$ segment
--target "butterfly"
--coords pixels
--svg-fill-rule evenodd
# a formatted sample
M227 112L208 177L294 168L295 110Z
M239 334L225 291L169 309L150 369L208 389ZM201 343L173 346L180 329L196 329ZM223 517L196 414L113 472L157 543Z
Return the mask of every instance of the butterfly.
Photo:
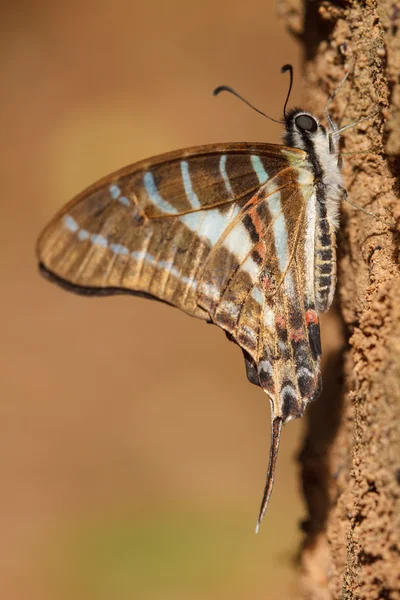
M61 210L45 228L38 240L37 253L41 274L72 292L89 295L130 293L163 301L193 316L218 325L243 351L248 380L263 389L270 401L272 430L268 471L256 531L264 515L272 492L282 425L291 419L301 417L309 403L321 393L319 313L327 310L332 302L336 281L336 233L340 200L344 192L339 155L339 130L326 110L328 130L311 114L301 109L286 110L290 89L284 108L284 145L264 143L229 143L208 145L171 152L130 165L104 178L81 193Z

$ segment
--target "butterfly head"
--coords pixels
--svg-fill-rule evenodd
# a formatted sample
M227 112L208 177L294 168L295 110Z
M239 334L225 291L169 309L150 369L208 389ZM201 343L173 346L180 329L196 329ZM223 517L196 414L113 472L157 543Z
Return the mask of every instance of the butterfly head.
M311 146L325 144L330 149L330 153L335 153L335 147L330 148L330 139L326 128L321 124L315 116L308 112L298 108L289 111L286 115L285 121L286 131L284 137L284 141L286 145L304 150L309 152Z

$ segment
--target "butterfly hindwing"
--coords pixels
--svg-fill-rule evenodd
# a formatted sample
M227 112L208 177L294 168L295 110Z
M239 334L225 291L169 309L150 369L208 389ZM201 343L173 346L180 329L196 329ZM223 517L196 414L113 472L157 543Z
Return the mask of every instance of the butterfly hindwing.
M224 329L244 349L249 380L263 387L273 402L275 415L287 419L302 414L308 401L317 396L320 390L319 357L319 327L315 306L313 268L314 259L313 250L315 227L315 196L312 185L298 185L296 172L288 169L266 182L241 210L210 252L199 288L199 304L210 314L213 321Z

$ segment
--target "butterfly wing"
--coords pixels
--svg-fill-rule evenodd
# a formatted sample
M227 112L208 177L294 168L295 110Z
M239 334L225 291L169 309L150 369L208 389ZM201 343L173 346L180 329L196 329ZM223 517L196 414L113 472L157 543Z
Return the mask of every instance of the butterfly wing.
M37 251L43 272L76 292L106 294L126 291L146 294L167 302L194 316L209 319L208 313L197 304L197 285L201 269L210 251L230 222L260 186L255 168L264 169L271 178L287 166L291 156L302 162L305 156L303 152L266 144L227 144L196 148L172 153L141 162L121 170L92 186L73 200L53 219L40 236Z
M210 314L212 321L224 329L241 347L245 356L248 378L267 392L272 402L273 415L285 421L303 414L306 404L319 395L321 386L319 322L315 306L314 277L314 257L316 201L312 178L300 184L298 171L290 168L267 180L237 214L209 253L198 289L198 304Z
M274 402L274 414L288 418L302 414L305 400L316 394L319 372L319 356L314 357L313 348L318 346L319 330L315 309L313 268L306 259L307 251L313 255L315 224L310 217L313 212L312 179L299 180L306 154L302 151L268 144L227 144L196 148L160 156L123 169L92 186L67 205L44 230L39 239L37 250L43 272L77 292L102 294L128 292L143 294L169 303L194 316L212 321L223 328L244 350L249 379L262 387ZM310 374L306 387L302 383L306 372ZM307 323L307 311L312 313L312 324ZM317 329L310 338L310 325Z
M320 388L320 340L314 288L314 263L316 220L316 202L313 177L307 166L307 154L301 150L267 144L225 144L191 149L172 153L141 162L121 170L92 186L73 200L51 221L39 238L37 251L42 273L77 293L110 294L123 292L141 294L167 302L194 316L211 321L220 326L243 350L249 380L263 388L270 397L272 408L272 428L270 462L257 528L265 512L272 489L282 423L294 417L301 416L307 403L318 395Z
M224 328L230 338L237 342L243 350L249 381L264 388L270 399L272 412L270 456L265 486L256 528L256 533L266 511L272 491L282 423L303 415L307 403L316 398L321 391L319 325L315 299L314 266L317 200L312 177L309 172L298 167L285 169L271 179L266 179L259 189L230 223L210 252L202 273L202 279L198 288L198 304L208 312L213 322Z

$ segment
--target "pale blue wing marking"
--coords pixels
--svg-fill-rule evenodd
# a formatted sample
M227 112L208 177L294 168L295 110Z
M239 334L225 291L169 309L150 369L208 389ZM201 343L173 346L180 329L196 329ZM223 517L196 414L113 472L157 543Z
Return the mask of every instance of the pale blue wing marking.
M108 240L103 236L99 234L93 234L90 238L93 244L105 248L108 246Z
M109 191L113 199L118 199L121 193L120 188L115 184L113 184L109 186Z
M282 212L281 203L281 193L278 191L270 195L267 199L269 210L273 218L273 226L275 243L280 270L283 272L287 269L289 259L288 254L288 245L287 232L285 218Z
M259 156L255 155L251 155L251 160L253 168L259 180L260 184L264 183L268 180L268 176L260 159Z
M285 217L282 211L281 202L281 193L277 191L267 197L268 207L273 219L273 229L275 246L281 273L285 273L288 269L289 263L288 238ZM293 282L290 273L286 273L285 280L285 286L288 293L293 293Z
M196 232L197 232L199 226L204 219L205 215L201 213L196 212L194 213L188 213L180 217L180 221L184 223L191 231Z
M111 195L111 197L115 200L117 200L127 207L129 207L131 204L129 200L126 196L121 196L121 191L118 185L114 184L113 184L109 186L109 191Z
M173 214L177 214L177 209L168 202L162 198L158 191L155 183L154 178L151 172L146 172L144 176L144 182L145 188L151 202L164 213Z
M64 218L64 224L67 229L73 233L77 233L77 237L81 241L89 239L95 245L104 248L109 248L114 254L127 256L129 255L134 259L138 261L144 261L161 269L169 271L172 276L179 279L186 284L190 284L191 287L196 288L197 284L197 281L183 275L180 272L171 261L157 261L153 255L145 251L130 251L126 246L116 243L109 243L106 237L100 234L90 234L86 229L80 229L78 224L72 216L66 215Z
M124 196L120 196L118 199L120 203L127 207L130 207L131 204L128 198Z
M77 235L79 240L82 241L86 240L90 237L90 233L86 230L84 229L80 229Z
M209 210L204 213L190 213L183 216L180 219L190 230L197 233L200 237L205 238L213 245L216 243L228 225L239 212L239 207L234 206L226 213L222 214L216 209Z
M76 222L71 216L67 215L64 218L64 224L67 229L73 233L75 233L79 230L79 226Z
M251 295L256 302L260 305L262 306L264 301L264 296L259 287L258 286L254 286L252 290Z
M158 267L162 269L164 269L170 272L173 276L178 278L180 277L180 273L177 268L173 266L172 262L163 261L159 261L158 263Z
M226 169L227 155L226 156L225 154L221 156L219 164L219 168L224 181L227 192L232 195L233 191L228 177Z
M120 244L110 244L110 250L116 254L127 255L129 254L129 249L126 247Z
M144 251L132 251L131 254L132 258L133 258L138 261L144 260L145 261L150 263L151 264L155 264L156 262L155 258L150 254Z
M179 270L175 267L171 261L157 261L154 256L149 253L145 251L131 251L131 257L138 261L142 261L146 262L151 265L155 265L161 269L165 269L169 271L171 275L181 280L183 283L188 284L195 289L197 285L197 281L185 276L182 276Z
M181 161L181 170L184 187L186 195L193 209L199 209L201 206L197 194L194 192L189 172L188 163L185 161Z

